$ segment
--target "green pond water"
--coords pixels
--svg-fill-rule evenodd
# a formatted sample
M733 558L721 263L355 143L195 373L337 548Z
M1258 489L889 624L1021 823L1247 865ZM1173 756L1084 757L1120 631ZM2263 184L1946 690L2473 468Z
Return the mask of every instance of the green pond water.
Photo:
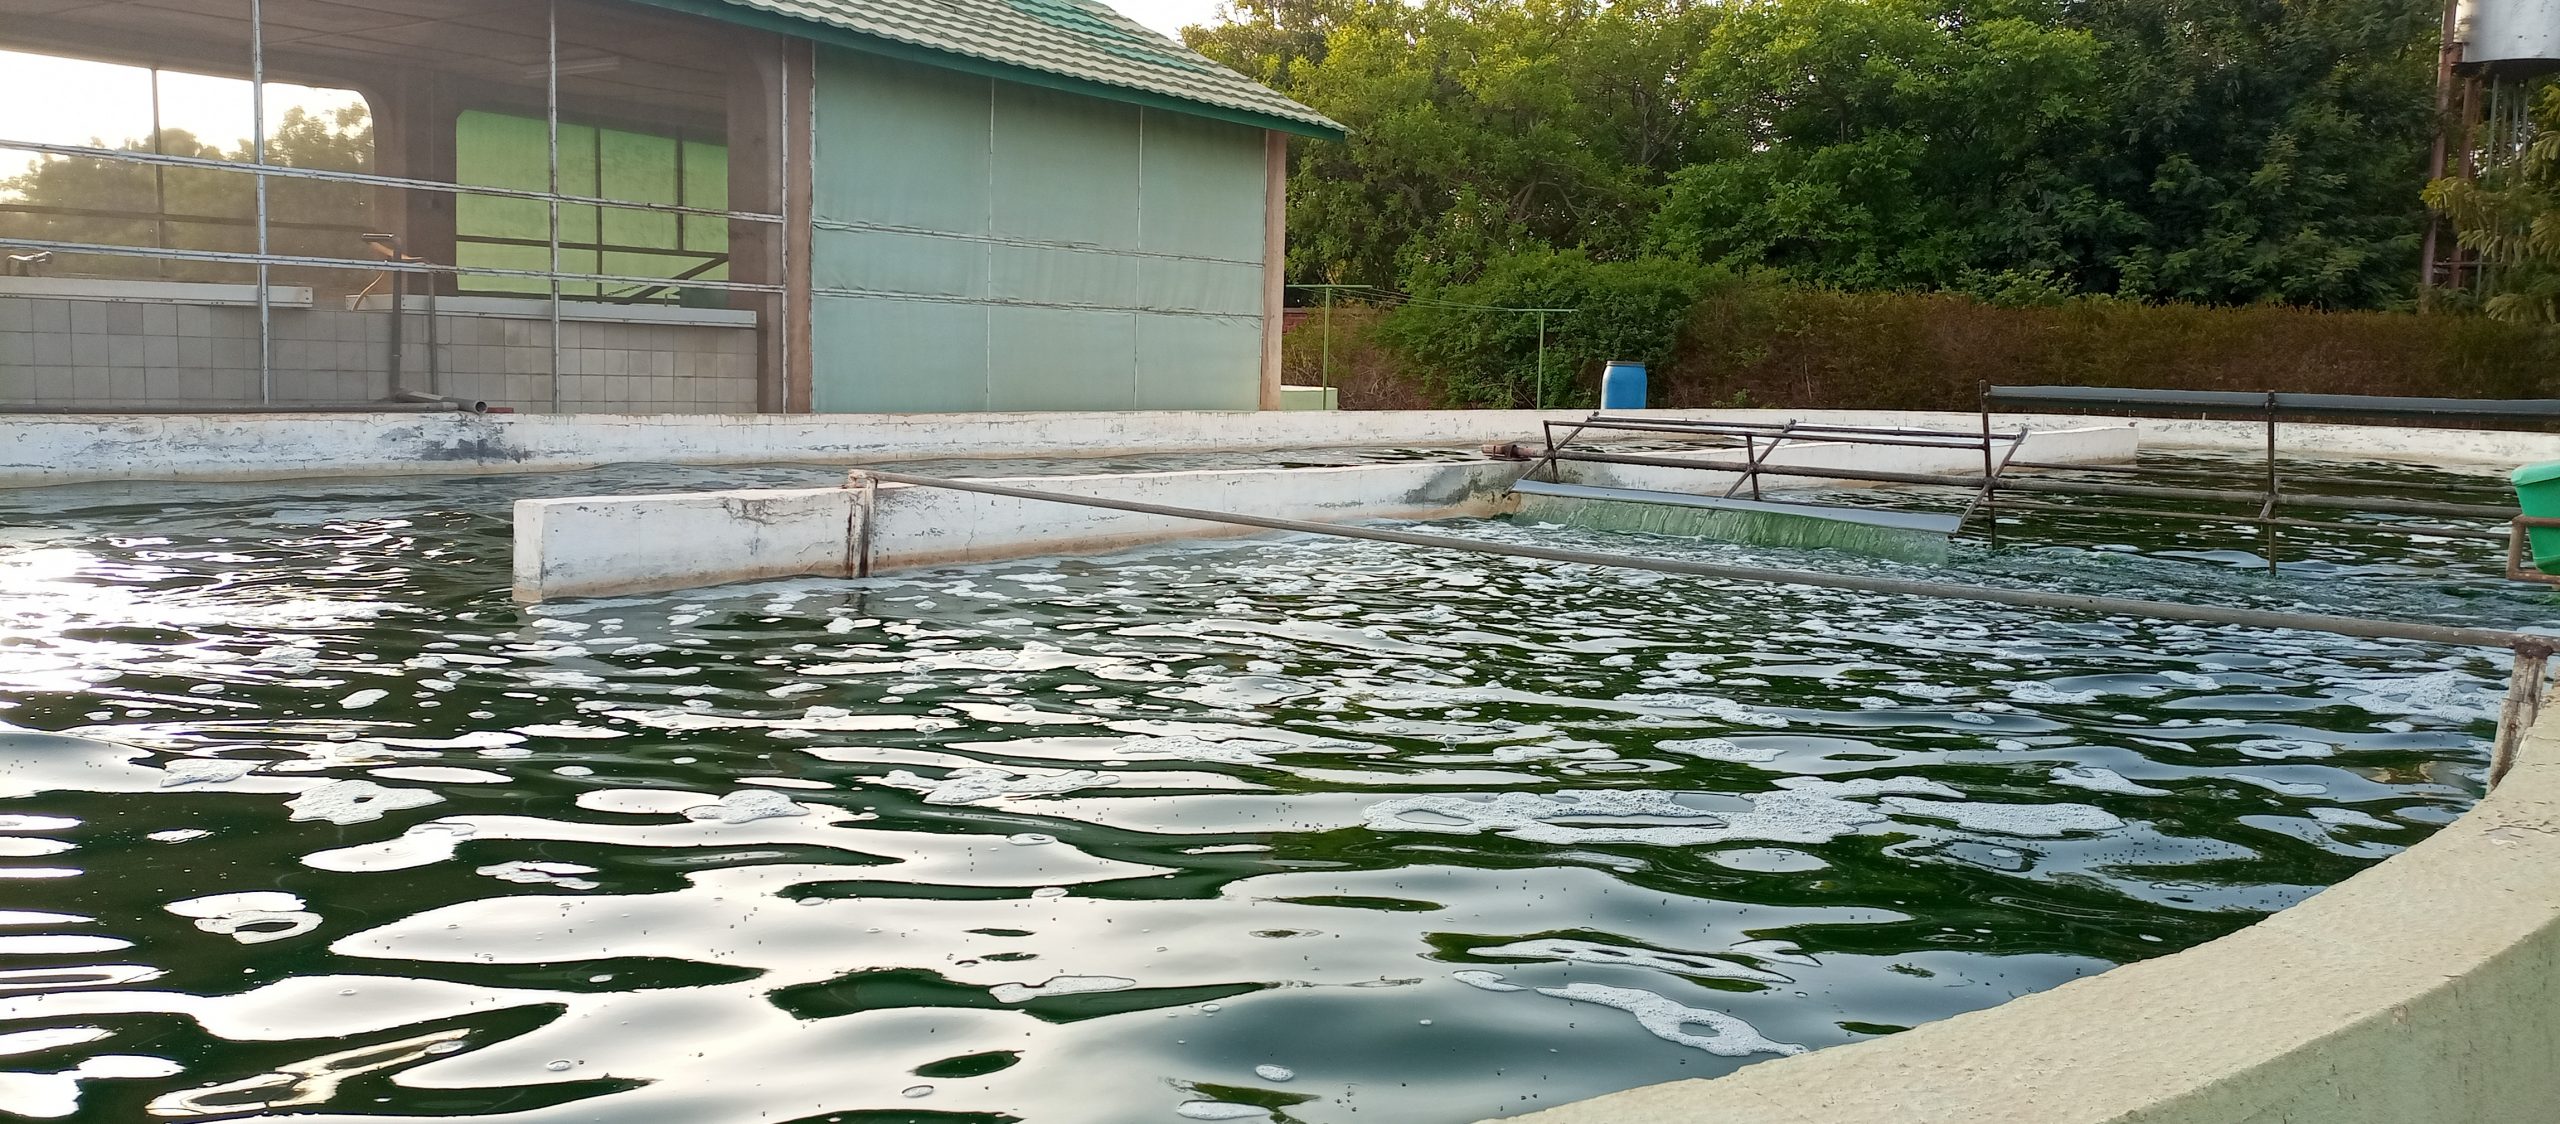
M2506 664L2500 653L1748 585L1338 541L1251 540L840 581L790 581L522 609L507 600L510 501L526 496L824 484L835 470L624 468L555 476L58 488L0 494L0 1115L91 1121L248 1119L1095 1124L1200 1119L1456 1124L1890 1033L2226 934L2420 840L2476 799ZM1673 556L1836 567L2030 587L2508 627L2552 627L2549 593L2496 581L2497 544L2297 531L2269 579L2249 529L2084 515L2023 517L1934 567L1508 522L1435 524L1448 533ZM2299 465L2350 477L2351 489L2495 503L2497 479L2374 465ZM1122 470L1186 461L968 464L969 473ZM2249 478L2249 462L2162 461Z

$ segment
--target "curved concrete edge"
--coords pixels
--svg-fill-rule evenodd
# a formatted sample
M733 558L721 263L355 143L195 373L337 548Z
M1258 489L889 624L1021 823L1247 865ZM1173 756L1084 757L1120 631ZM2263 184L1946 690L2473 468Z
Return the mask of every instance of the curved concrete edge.
M2416 846L2234 935L1885 1038L1750 1066L1722 1078L1668 1083L1603 1096L1508 1120L1524 1124L2240 1124L2539 1124L2560 1119L2560 710L2545 710L2507 780L2468 814Z

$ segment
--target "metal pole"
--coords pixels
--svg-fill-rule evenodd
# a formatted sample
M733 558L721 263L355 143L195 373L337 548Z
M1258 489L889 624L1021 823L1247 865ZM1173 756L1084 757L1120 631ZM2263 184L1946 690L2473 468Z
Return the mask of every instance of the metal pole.
M1993 462L1989 385L1986 380L1977 383L1984 470L1982 490L1979 497L1985 518L1986 542L1989 547L1996 549L1998 544L1998 522L1996 494L1999 475ZM2011 450L2013 454L2017 450L2014 444Z
M2287 630L2315 631L2369 639L2389 639L2549 654L2560 644L2560 636L2359 618L2056 593L1918 580L1720 564L1571 550L1392 530L1371 526L1339 525L1147 503L894 472L863 470L878 481L1291 532L1558 562L1632 569L1745 582L1835 589L1877 594L1938 598L2018 607Z
M1323 306L1321 333L1320 384L1322 391L1319 398L1320 406L1328 403L1331 398L1330 363L1330 313L1333 302L1333 287L1327 286L1322 290Z
M2267 571L2271 577L2278 574L2278 527L2275 521L2279 502L2279 486L2276 456L2276 394L2271 391L2266 394L2266 436L2265 499L2260 516L2265 536Z
M1541 310L1536 313L1537 319L1537 346L1536 395L1537 408L1545 409L1544 364L1546 313Z
M2463 45L2457 40L2459 0L2445 0L2441 17L2434 128L2429 161L2429 182L2443 178L2446 170L2456 67L2463 53ZM2422 257L2418 291L2419 312L2432 311L2436 300L2438 253L2442 217L2431 212L2427 215L2421 251Z
M250 0L252 68L253 132L253 168L256 220L256 250L260 259L255 267L260 353L260 403L271 404L273 400L273 347L271 283L271 264L265 260L270 251L268 180L264 170L267 163L264 117L263 24L262 0Z

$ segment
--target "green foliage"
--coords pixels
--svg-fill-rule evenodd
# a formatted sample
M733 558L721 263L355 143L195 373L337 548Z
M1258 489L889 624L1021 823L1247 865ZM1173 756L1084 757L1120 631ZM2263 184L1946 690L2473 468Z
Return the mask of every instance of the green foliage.
M1680 341L1680 326L1701 297L1729 277L1722 270L1676 259L1644 258L1619 262L1596 261L1582 250L1525 252L1494 258L1473 281L1436 289L1395 310L1375 327L1373 336L1427 386L1435 399L1450 406L1522 407L1596 403L1596 378L1598 368L1609 360L1630 360L1659 368L1672 358ZM1533 309L1560 309L1542 316Z
M2476 183L2447 178L2429 186L2426 200L2448 216L2461 243L2477 252L2486 272L2487 298L2482 308L2491 316L2511 322L2549 325L2560 324L2560 84L2543 85L2532 101L2531 117L2535 130L2516 158L2485 172Z
M1235 0L1222 25L1188 31L1191 44L1342 120L1354 133L1345 144L1299 142L1291 184L1292 278L1418 289L1469 282L1506 254L1576 248L1603 262L1667 255L1847 290L1956 290L2035 302L2080 293L2219 304L2274 302L2333 308L2385 308L2407 301L2414 283L2425 148L2431 132L2435 0L1421 0Z
M226 148L179 129L164 129L156 140L158 153L243 165L242 169L148 166L81 156L37 156L16 174L0 176L0 200L31 208L0 212L0 244L14 239L249 253L257 250L254 178L245 168L255 154L252 139L242 137ZM280 254L354 258L364 252L354 237L375 226L370 217L378 191L366 185L280 178L269 180L269 212L277 220L269 247ZM357 103L320 116L298 107L288 110L266 144L270 163L291 167L360 172L371 171L372 125L365 107ZM227 264L99 256L81 261L82 273L195 280L240 280L241 268ZM124 151L154 152L154 140L142 136L114 145Z

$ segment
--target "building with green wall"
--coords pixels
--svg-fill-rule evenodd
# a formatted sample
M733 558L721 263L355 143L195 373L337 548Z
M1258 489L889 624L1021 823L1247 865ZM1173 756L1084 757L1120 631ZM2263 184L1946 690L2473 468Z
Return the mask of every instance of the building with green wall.
M0 304L24 300L31 333L62 310L64 340L0 341L40 361L0 369L0 404L227 409L433 397L560 412L898 412L1276 408L1285 143L1340 138L1337 124L1088 0L159 0L104 0L0 24L0 101L85 91L134 118L102 131L97 114L0 116L0 249L34 264L0 280ZM131 347L82 350L69 323L91 301L168 307L130 327Z

